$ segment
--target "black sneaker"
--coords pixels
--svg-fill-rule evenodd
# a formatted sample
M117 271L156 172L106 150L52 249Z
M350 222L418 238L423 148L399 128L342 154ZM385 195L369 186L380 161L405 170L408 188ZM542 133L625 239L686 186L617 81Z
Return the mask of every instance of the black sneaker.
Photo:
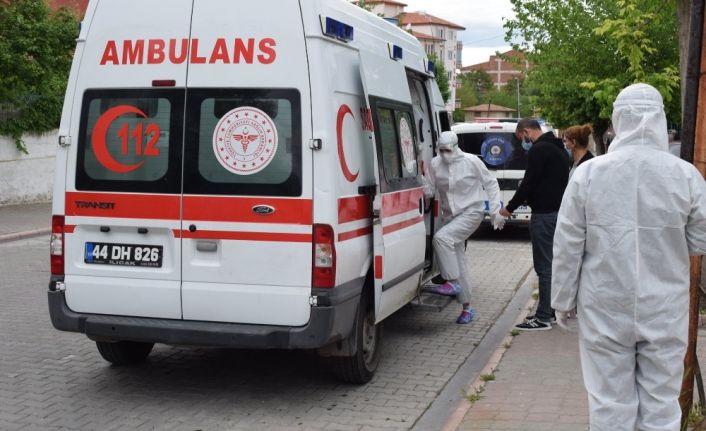
M525 331L536 331L551 330L553 325L549 322L544 322L536 318L532 318L527 320L523 323L516 325L515 327L520 330Z
M527 315L525 319L526 321L529 320L536 319L536 315ZM552 325L556 324L556 318L557 317L553 316L549 319L549 321Z

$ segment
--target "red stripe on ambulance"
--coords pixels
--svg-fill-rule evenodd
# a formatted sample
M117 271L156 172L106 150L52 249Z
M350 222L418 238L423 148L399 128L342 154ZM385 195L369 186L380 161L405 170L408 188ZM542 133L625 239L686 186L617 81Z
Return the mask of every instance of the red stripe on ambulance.
M129 218L175 220L180 220L180 195L155 195L104 193L66 192L66 216L104 217L117 218Z
M271 223L309 225L313 224L313 204L311 199L254 198L246 197L184 196L184 220L193 220L226 222ZM270 214L255 214L252 209L257 206L269 206L275 210Z
M423 188L417 188L386 194L383 195L383 217L389 217L405 213L414 210L418 210L420 205L419 202L423 195Z
M202 230L191 232L188 230L174 230L175 237L179 238L192 239L232 240L251 241L280 242L287 242L310 243L312 240L312 234L286 233L258 232L232 231L212 231Z
M354 221L370 219L372 217L371 204L371 197L366 195L360 195L358 196L347 197L338 199L338 223L340 224Z
M389 225L383 227L383 234L385 235L405 228L423 222L424 220L423 215L418 217Z

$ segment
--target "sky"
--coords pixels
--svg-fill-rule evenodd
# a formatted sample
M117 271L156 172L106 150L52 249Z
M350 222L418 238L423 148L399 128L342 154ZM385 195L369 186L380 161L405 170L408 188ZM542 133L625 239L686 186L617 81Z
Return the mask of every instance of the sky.
M417 11L423 11L467 28L458 34L460 39L464 44L463 57L463 66L487 61L497 50L501 52L511 48L504 40L503 18L510 18L514 17L510 0L397 0L409 5L404 9L408 12Z

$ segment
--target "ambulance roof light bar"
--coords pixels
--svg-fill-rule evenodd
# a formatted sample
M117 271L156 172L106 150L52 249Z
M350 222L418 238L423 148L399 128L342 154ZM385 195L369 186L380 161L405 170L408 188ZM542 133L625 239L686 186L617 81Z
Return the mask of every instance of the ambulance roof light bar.
M432 60L428 60L427 62L426 69L427 73L434 75L436 74L436 68L434 63Z
M324 34L342 41L347 42L354 40L354 28L351 26L339 21L329 17L326 17L324 22L322 22Z

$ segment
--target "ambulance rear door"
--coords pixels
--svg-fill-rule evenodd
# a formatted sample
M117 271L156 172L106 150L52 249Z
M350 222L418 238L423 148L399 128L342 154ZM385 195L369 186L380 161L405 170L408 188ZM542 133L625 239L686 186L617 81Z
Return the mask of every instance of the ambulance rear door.
M310 151L303 151L312 136L308 64L301 13L298 1L261 0L256 2L200 1L194 3L187 89L183 201L183 272L182 299L184 319L253 324L301 326L309 321L312 274L312 163Z
M76 312L181 319L181 240L174 234L180 231L181 168L184 92L192 0L123 0L91 3L78 41L83 47L77 70L75 93L68 96L75 99L69 121L69 141L65 189L65 275L66 299L69 307Z
M374 137L377 189L373 202L374 273L376 305L376 321L379 322L410 301L416 294L424 267L426 229L424 221L423 191L418 169L419 155L411 97L404 65L392 58L394 50L400 48L389 45L389 52L360 51L361 73L366 98L374 123Z

